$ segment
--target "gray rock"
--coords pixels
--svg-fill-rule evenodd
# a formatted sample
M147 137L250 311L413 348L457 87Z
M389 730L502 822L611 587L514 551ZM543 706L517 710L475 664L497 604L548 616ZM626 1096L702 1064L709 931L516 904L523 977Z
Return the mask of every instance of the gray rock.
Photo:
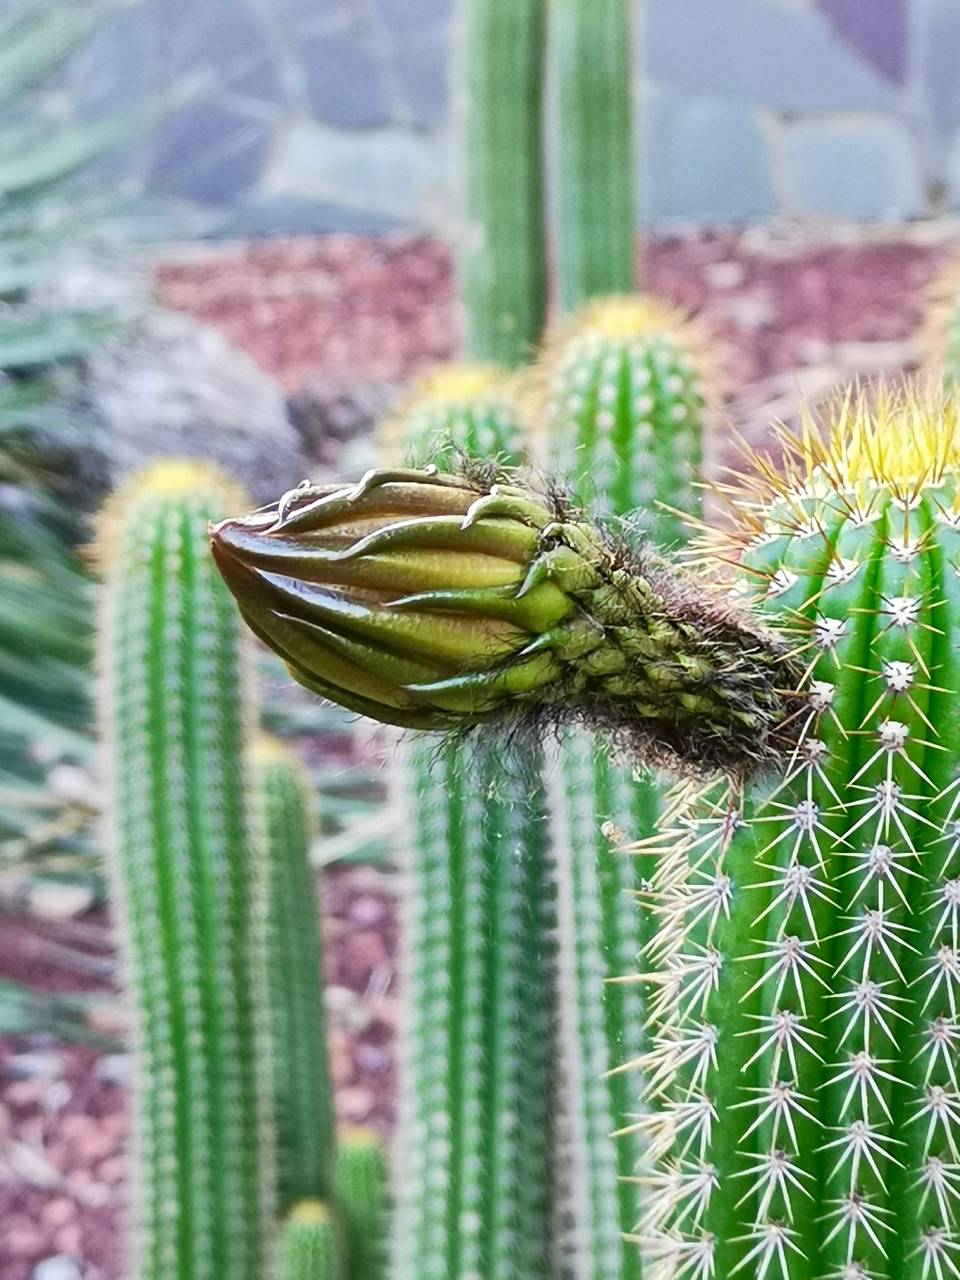
M305 477L307 465L298 435L288 418L283 390L219 332L179 313L159 310L149 313L129 331L99 352L86 367L84 398L105 424L97 440L110 484L160 457L184 457L210 460L245 485L255 500L270 501Z
M131 1055L127 1053L113 1053L102 1056L97 1064L96 1073L98 1080L110 1084L125 1085L130 1081L132 1070L132 1062Z
M49 1257L38 1263L31 1273L31 1280L82 1280L83 1273L76 1259L69 1255L63 1254Z
M806 120L787 127L785 135L785 156L791 171L796 210L805 213L819 213L851 218L881 217L898 218L914 216L922 211L925 197L919 159L905 126L895 118L878 116L868 120L856 117Z

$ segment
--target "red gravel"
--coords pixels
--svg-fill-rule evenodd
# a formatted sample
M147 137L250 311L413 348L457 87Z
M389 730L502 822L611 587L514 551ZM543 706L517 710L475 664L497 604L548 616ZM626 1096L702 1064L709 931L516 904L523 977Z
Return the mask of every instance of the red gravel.
M159 267L156 282L161 301L220 328L291 392L313 371L359 380L398 381L452 354L457 340L451 264L443 246L419 237L366 238L333 236L253 244ZM646 253L649 289L705 316L732 347L731 374L739 389L779 373L830 362L837 343L894 342L911 337L919 318L922 292L943 257L942 248L909 241L811 244L796 233L762 229L742 234L726 231L657 238ZM0 1280L27 1280L35 1261L56 1252L83 1258L87 1280L120 1280L120 1191L125 1170L122 1088L98 1075L99 1054L89 1049L53 1044L62 1059L65 1090L11 1076L10 1055L39 1045L8 1041L0 1049ZM392 1120L395 926L389 887L381 875L363 868L334 871L327 876L328 975L336 1013L331 1045L339 1118L388 1129ZM30 929L6 924L0 932L0 977L18 977L48 990L96 989L97 985L53 963ZM35 1153L33 1179L50 1185L30 1186L24 1173L4 1170L2 1159L11 1141Z

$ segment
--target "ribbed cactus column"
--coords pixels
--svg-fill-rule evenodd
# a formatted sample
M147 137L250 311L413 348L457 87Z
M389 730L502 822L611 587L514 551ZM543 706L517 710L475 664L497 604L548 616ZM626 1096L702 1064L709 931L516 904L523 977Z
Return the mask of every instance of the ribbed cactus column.
M324 962L319 923L317 881L309 860L311 824L308 784L295 753L275 738L261 737L254 749L255 772L260 791L266 840L265 894L267 913L266 981L273 1097L277 1131L278 1191L282 1210L294 1202L329 1195L333 1163L334 1117L324 1011Z
M657 1113L649 1120L655 1158L644 1246L663 1276L925 1280L956 1275L960 1260L960 1092L958 1086L960 971L960 654L960 424L956 405L882 394L873 408L850 397L837 406L827 430L809 427L787 450L787 479L771 485L769 469L740 499L738 530L717 551L741 556L741 590L792 636L808 667L803 738L784 777L743 795L734 788L697 801L659 848L655 913L659 931L650 944L654 1040L643 1065Z
M419 797L412 813L403 922L406 1018L403 1036L392 1280L471 1280L475 1275L527 1280L546 1275L550 1224L549 1164L552 1062L553 903L541 790L536 772L520 753L482 751L473 759L468 750L422 738L410 743L405 795Z
M262 1280L265 1264L267 1182L273 1157L262 1107L266 1084L258 1077L263 1048L255 1003L259 975L251 905L258 847L251 837L247 734L253 708L236 612L208 554L207 525L238 500L233 488L206 467L164 462L131 482L108 505L100 522L99 545L104 578L100 610L101 721L105 744L110 884L121 927L122 957L135 1018L133 1240L131 1273L144 1280Z
M383 1146L375 1133L366 1129L354 1129L343 1134L337 1150L334 1175L336 1200L345 1227L351 1280L379 1280L385 1273L388 1234L389 1178Z
M543 324L546 294L541 117L546 0L459 0L461 68L455 82L463 85L460 152L464 169L465 226L459 247L460 278L466 306L467 351L472 359L493 361L508 368L522 364L538 340Z
M549 1162L554 984L554 907L538 752L456 744L418 735L400 748L404 765L398 782L408 820L403 940L408 1024L403 1033L396 1179L397 1195L391 1280L471 1280L478 1276L531 1280L545 1274L550 1220ZM438 374L412 398L396 434L416 460L442 462L455 446L516 460L521 446L519 423L509 395L489 370L454 366Z
M550 0L550 48L552 57L553 143L556 150L557 269L561 307L567 311L594 297L633 290L635 282L635 158L633 149L632 26L632 0Z
M282 1227L280 1280L347 1280L342 1231L327 1204L314 1200L303 1200L294 1206Z
M560 878L562 1056L567 1066L567 1121L570 1168L567 1245L578 1277L639 1277L640 1254L621 1237L638 1229L641 1197L636 1182L640 1147L632 1125L638 1109L637 1081L629 1073L606 1074L636 1057L642 1047L643 1007L639 986L609 982L635 972L644 936L635 898L650 870L648 860L615 853L615 845L653 832L660 805L659 788L652 776L636 777L583 732L567 733L551 797ZM570 479L575 496L612 518L628 516L672 544L682 534L679 518L655 511L656 499L680 510L695 511L703 395L694 355L698 345L688 323L654 300L621 296L590 303L548 341L537 372L551 468ZM584 6L566 3L560 11Z

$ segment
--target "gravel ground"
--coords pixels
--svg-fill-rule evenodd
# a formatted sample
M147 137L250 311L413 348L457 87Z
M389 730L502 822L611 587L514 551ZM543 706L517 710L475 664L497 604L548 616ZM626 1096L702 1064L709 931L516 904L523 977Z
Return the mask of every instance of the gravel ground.
M784 224L745 231L703 231L657 239L647 251L646 276L651 290L701 314L728 346L729 419L756 440L770 416L791 417L802 393L816 399L846 377L911 366L918 356L914 336L925 289L958 233L949 223L865 231ZM157 269L158 293L165 304L219 327L293 394L313 373L351 381L397 382L453 353L458 335L450 260L439 244L417 237L362 238L337 236L189 250ZM128 1058L33 1037L0 1042L0 1280L121 1280L120 1223L125 1162L124 1088ZM386 1133L392 1120L395 926L390 876L367 867L328 871L325 886L332 1053L339 1119L373 1124ZM12 920L0 925L0 978L18 978L48 990L80 989L103 995L106 1017L112 1007L108 922L94 912L65 930ZM91 962L77 970L78 952Z

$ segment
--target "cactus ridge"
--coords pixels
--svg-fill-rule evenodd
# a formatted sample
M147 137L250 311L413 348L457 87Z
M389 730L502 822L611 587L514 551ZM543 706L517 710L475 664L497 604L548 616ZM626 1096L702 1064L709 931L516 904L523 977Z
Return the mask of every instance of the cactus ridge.
M316 878L310 862L311 804L306 775L294 752L275 739L261 738L254 749L254 766L259 786L265 836L266 966L267 1010L270 1029L272 1087L277 1134L278 1192L281 1210L300 1200L330 1195L334 1140L333 1098L326 1039L324 1000L324 965L318 909Z
M657 929L647 948L650 1046L638 1057L648 1083L650 1111L639 1123L649 1145L646 1215L638 1236L653 1276L674 1277L924 1280L957 1274L960 1212L960 1094L957 1075L960 1043L960 836L960 497L957 468L960 421L956 405L882 390L873 406L852 396L838 405L824 430L809 422L787 449L787 479L742 497L739 530L725 549L739 551L743 570L738 587L773 619L802 632L809 719L785 775L761 788L704 788L643 851L657 857L650 902Z
M135 481L110 504L101 523L99 548L106 575L100 621L101 714L109 788L109 867L119 913L135 1029L133 1253L140 1280L214 1280L218 1275L261 1280L265 1251L269 1130L261 1109L257 1049L262 1033L255 1007L255 943L250 890L254 848L245 761L250 701L243 646L235 612L209 558L206 525L237 497L206 469L164 465Z

